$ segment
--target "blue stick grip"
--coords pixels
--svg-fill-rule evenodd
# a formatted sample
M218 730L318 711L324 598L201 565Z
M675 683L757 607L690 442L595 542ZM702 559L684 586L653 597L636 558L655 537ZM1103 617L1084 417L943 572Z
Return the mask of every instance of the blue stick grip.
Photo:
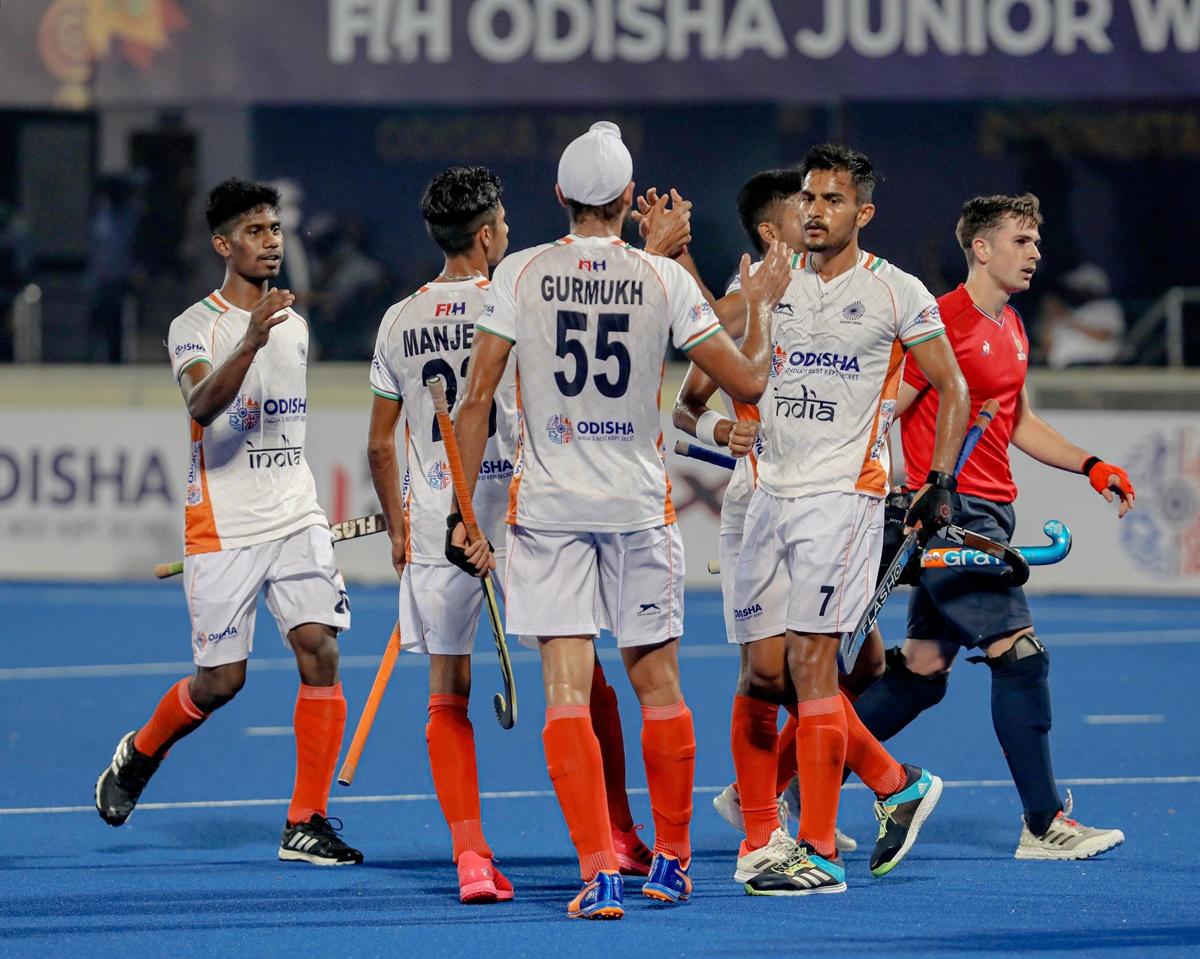
M700 445L681 441L677 441L675 448L675 454L699 460L730 470L735 468L736 460L732 457Z
M959 474L988 425L991 421L994 414L985 408L980 410L977 420L970 428L964 439L960 453L954 467L954 476ZM986 418L983 423L978 422L978 418Z

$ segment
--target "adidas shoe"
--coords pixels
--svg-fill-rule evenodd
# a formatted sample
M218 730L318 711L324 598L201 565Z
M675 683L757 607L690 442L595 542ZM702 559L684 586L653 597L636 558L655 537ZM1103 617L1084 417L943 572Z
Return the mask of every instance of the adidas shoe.
M833 860L818 856L806 843L797 843L795 854L785 862L772 865L747 881L744 886L746 892L751 895L772 896L798 896L814 894L839 893L846 891L845 872L841 857L836 851Z
M650 872L654 854L642 841L636 833L645 827L639 824L634 826L628 831L619 830L616 826L612 827L612 840L621 874L629 876L647 876Z
M715 810L731 827L740 833L745 834L745 830L739 792L735 784L730 784L713 798L712 803ZM788 817L789 813L785 795L781 795L778 799L778 808L779 826L784 832L788 831L789 822Z
M748 850L744 839L739 849L739 856L733 878L735 882L742 883L748 882L753 877L774 865L783 863L791 859L796 852L796 842L782 829L778 829L773 832L767 845L754 850Z
M798 822L800 817L800 802L798 777L793 777L780 798L781 804L785 805L787 814ZM858 846L857 841L852 837L835 827L835 846L838 852L848 853L856 851Z
M161 758L140 753L133 744L137 729L126 734L118 743L111 763L98 777L95 787L95 804L100 817L111 826L120 826L131 816L142 793L149 780L161 763Z
M623 880L619 872L600 871L591 881L586 883L568 907L567 914L569 918L602 919L619 919L623 917Z
M908 853L915 842L922 824L937 805L942 792L942 780L926 770L904 764L907 780L903 789L884 799L875 801L874 810L879 823L878 837L870 858L870 872L877 877L885 875L898 865Z
M1125 837L1120 829L1103 829L1086 826L1069 817L1073 807L1073 800L1069 790L1063 807L1042 837L1033 835L1023 821L1022 832L1015 853L1016 859L1043 860L1076 860L1085 859L1098 855L1123 843Z
M649 877L642 887L643 896L665 903L677 903L687 901L692 891L692 882L687 869L683 867L679 859L664 853L654 855Z
M484 857L474 851L465 851L458 856L457 873L460 892L460 901L465 904L485 904L512 900L514 896L513 886L495 865L494 860Z
M342 825L340 820L327 818L315 813L307 821L295 824L287 824L284 828L278 853L278 859L286 861L304 861L318 865L330 866L363 863L363 856L361 852L348 846L339 835Z

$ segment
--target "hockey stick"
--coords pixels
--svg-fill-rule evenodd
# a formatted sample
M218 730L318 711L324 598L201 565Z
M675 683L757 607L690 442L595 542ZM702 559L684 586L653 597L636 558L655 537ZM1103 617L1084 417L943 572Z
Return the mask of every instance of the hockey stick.
M356 728L345 759L336 780L343 786L350 786L365 744L374 722L377 711L401 648L401 637L398 623L392 632L382 658L374 681Z
M906 565L919 547L918 530L913 530L908 535L878 584L875 592L855 628L841 635L838 654L840 671L847 674L851 672L863 643L874 625L885 602L898 583ZM964 439L953 473L957 476L999 408L998 402L990 398L983 405Z
M425 381L432 397L460 512L470 540L477 541L483 537L476 520L445 393L445 386L441 378L435 377ZM494 706L499 723L504 729L511 729L517 721L517 700L515 683L503 623L501 619L491 575L480 577L486 608L500 665L505 691L494 695Z
M680 440L675 443L674 452L678 455L698 460L731 470L735 467L736 461L733 457L710 449L701 445Z
M384 513L377 513L330 524L330 530L333 542L338 542L382 532L386 529ZM183 561L157 564L154 568L155 578L164 579L183 573Z
M1053 565L1065 559L1069 553L1072 545L1072 537L1069 529L1060 520L1048 520L1043 527L1044 534L1052 541L1049 545L1018 547L1013 548L1029 566ZM922 568L957 568L999 566L1005 564L1005 560L990 553L969 548L949 547L934 547L923 551L920 564Z

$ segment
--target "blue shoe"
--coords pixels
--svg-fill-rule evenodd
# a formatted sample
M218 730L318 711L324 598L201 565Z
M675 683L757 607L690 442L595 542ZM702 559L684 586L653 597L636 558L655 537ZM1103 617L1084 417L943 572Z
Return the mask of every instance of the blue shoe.
M619 873L600 871L591 882L586 883L569 905L567 913L569 918L601 919L619 919L623 917L623 879Z
M753 877L743 885L749 895L772 896L798 896L814 894L842 893L846 891L845 872L840 855L835 851L833 858L829 859L818 855L804 841L799 841L792 857L784 862L771 865Z
M662 853L656 853L651 864L649 876L642 888L642 894L647 897L665 903L675 903L687 901L692 891L692 883L687 869L683 868L678 858Z
M870 872L877 877L885 876L906 856L915 842L922 824L936 806L942 793L942 780L926 770L904 764L907 780L904 789L886 798L876 801L874 808L880 826L877 841L870 857Z

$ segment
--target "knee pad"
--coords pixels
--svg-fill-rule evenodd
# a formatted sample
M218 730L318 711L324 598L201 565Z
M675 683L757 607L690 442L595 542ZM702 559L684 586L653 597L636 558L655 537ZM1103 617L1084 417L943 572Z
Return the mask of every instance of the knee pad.
M922 710L932 707L941 701L946 694L950 675L948 671L927 675L915 673L909 668L901 647L897 646L888 649L885 654L885 678L892 674L896 682L911 686L916 697L921 703Z
M969 657L968 662L983 662L995 673L1001 671L1030 676L1042 681L1048 676L1050 659L1048 652L1033 631L1020 635L1009 650L997 657Z

